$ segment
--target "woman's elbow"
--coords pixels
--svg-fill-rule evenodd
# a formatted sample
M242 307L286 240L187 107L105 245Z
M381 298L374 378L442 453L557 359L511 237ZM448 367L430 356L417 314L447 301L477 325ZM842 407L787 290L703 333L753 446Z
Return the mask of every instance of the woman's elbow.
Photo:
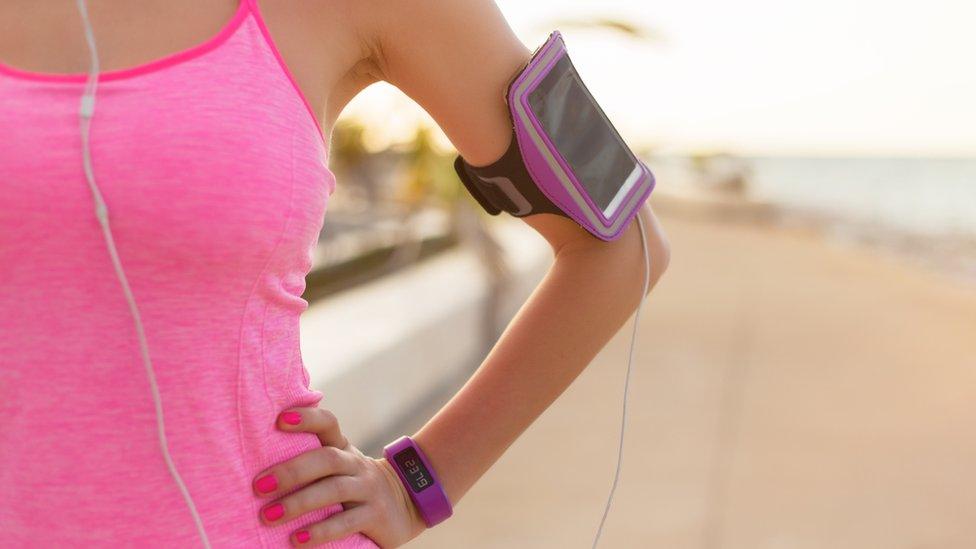
M638 213L643 222L644 242L641 241L641 225L635 217L619 238L609 243L597 239L588 234L576 224L569 223L567 219L552 217L552 227L546 225L551 221L545 217L552 214L541 214L522 218L546 235L553 246L556 258L599 265L611 278L615 287L626 288L629 296L632 285L642 289L649 268L645 295L651 291L669 266L671 254L671 246L650 206L646 204ZM572 238L564 237L564 241L557 244L557 228L566 227ZM644 244L647 251L647 258L644 257Z

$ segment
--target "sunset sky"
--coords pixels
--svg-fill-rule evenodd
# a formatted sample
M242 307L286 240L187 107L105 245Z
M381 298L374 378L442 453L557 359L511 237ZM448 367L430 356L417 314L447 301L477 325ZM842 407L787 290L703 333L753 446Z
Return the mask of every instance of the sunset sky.
M643 43L608 31L561 27L574 61L584 80L626 139L668 152L724 150L743 154L976 156L976 68L972 59L976 49L976 1L932 0L923 3L874 0L820 0L816 2L684 0L679 2L651 0L532 0L498 0L498 4L525 44L532 50L560 20L610 16L651 30L659 39ZM381 83L365 91L346 112L375 122L386 121L372 135L378 144L403 137L426 114L390 86ZM609 58L621 60L616 67L604 61Z

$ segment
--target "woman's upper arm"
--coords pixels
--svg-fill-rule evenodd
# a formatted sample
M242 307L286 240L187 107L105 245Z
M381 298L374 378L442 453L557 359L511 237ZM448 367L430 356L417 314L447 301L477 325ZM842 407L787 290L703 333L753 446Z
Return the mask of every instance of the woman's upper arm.
M486 165L500 157L509 145L512 129L504 96L510 80L530 58L532 51L521 42L492 0L376 0L370 3L367 41L381 78L403 91L431 115L463 157L472 165ZM576 223L562 216L542 213L521 218L536 230L557 250L570 241L592 237Z
M372 37L382 78L402 91L427 110L464 157L473 164L486 164L501 156L507 147L511 128L503 95L509 80L529 58L531 53L516 36L492 0L387 0L376 3L377 10Z

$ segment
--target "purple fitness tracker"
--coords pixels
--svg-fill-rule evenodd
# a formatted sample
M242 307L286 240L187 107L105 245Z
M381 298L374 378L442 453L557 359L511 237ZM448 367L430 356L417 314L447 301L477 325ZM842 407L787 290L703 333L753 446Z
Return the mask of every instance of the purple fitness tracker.
M435 475L433 469L422 451L409 436L403 436L384 447L384 457L393 466L428 527L432 527L450 517L453 513L452 506L442 486Z
M570 218L599 239L610 241L618 238L649 196L655 184L653 174L626 144L583 83L571 60L559 31L553 31L545 43L536 50L526 65L510 82L506 96L513 127L513 136L508 149L501 158L487 166L473 167L459 155L454 162L455 170L467 189L483 208L493 216L504 210L517 218L538 213L554 213Z

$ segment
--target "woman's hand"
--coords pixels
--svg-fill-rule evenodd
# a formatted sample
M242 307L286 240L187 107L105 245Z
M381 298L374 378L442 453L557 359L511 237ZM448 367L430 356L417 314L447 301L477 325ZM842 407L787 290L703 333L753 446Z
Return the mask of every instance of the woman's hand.
M337 419L330 411L320 408L300 407L286 410L277 417L277 428L290 432L311 432L318 436L323 446L307 452L262 471L254 478L253 489L258 496L271 500L260 510L260 520L265 524L277 524L338 502L343 504L344 510L310 526L296 530L288 537L294 546L309 547L328 541L342 538L356 532L365 534L384 549L398 547L421 533L426 525L392 467L384 458L376 459L367 456L349 442L340 431ZM304 486L288 495L283 495L300 486Z

